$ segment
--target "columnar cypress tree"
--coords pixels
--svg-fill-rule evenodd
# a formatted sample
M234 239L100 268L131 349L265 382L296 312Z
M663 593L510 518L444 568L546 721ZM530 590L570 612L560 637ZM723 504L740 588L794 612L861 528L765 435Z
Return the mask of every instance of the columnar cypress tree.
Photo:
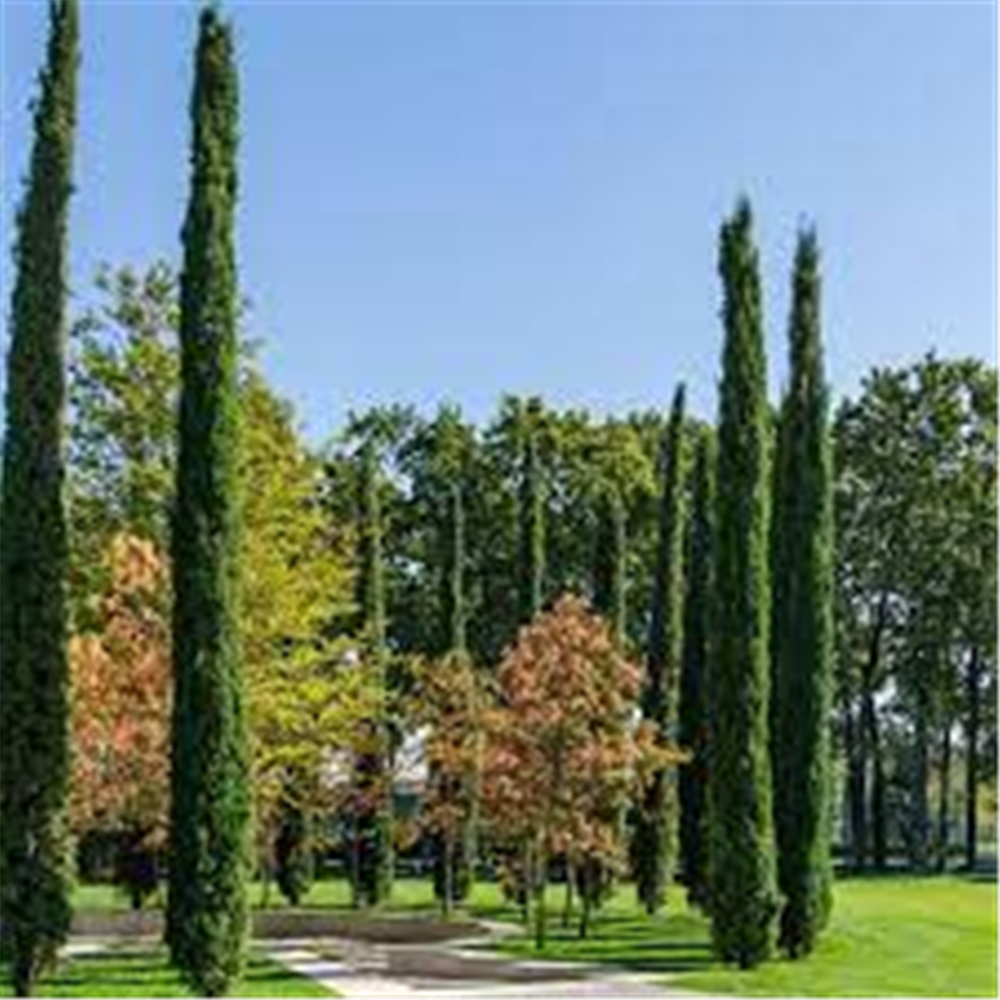
M772 722L771 738L779 886L784 900L780 923L780 945L792 958L811 951L831 905L831 755L829 725L832 698L833 578L832 460L828 423L828 399L821 349L819 252L814 232L800 234L794 266L790 328L790 383L781 411L778 439L772 576L774 580Z
M711 913L714 945L721 958L749 968L769 956L776 905L770 768L768 738L770 592L768 562L770 437L758 258L752 235L750 204L742 200L733 216L722 226L719 265L724 291L723 317L725 332L719 414L716 494L715 579L713 682L712 761L709 784Z
M191 194L183 232L184 260L181 278L181 392L176 493L172 540L174 681L170 871L167 936L173 960L197 992L222 995L242 971L247 925L246 886L250 810L239 619L241 512L238 483L240 420L237 375L237 286L233 228L237 187L238 97L231 30L212 7L201 14L192 105L193 135Z
M447 515L443 522L442 541L443 569L442 633L447 636L447 651L454 657L467 658L465 598L465 519L463 493L460 481L453 481L448 491ZM473 804L469 811L461 841L448 849L441 837L435 837L433 844L433 871L435 894L441 900L450 892L452 902L465 899L471 887L476 842L476 807L474 803L475 789L454 789L456 797L466 795L473 797Z
M379 716L369 721L366 729L367 745L356 761L356 798L352 877L355 905L377 905L388 897L391 887L393 868L392 835L392 793L389 769L390 744L385 702L387 693L386 660L385 574L382 547L382 519L379 492L379 465L374 446L367 444L360 455L360 484L359 563L357 577L357 602L366 639L367 662L363 666L373 671L382 702Z
M201 12L191 110L193 129L191 192L183 232L184 253L180 285L181 392L175 505L172 530L174 703L172 729L172 787L167 938L174 963L198 994L223 995L243 971L248 921L246 886L250 856L250 800L240 623L241 509L239 459L241 429L237 332L238 300L234 226L237 191L238 86L231 29L213 6Z
M690 902L706 908L709 900L707 784L709 769L709 644L711 633L712 573L712 524L714 447L710 431L701 432L697 442L692 487L692 506L688 522L685 546L685 569L684 640L680 682L678 738L680 745L692 754L692 760L681 768L679 776L680 847L680 869Z
M544 599L545 545L544 499L539 445L541 414L540 400L531 399L522 413L522 463L519 502L520 535L519 542L519 603L521 624L528 623L541 611Z
M644 718L655 726L662 740L667 741L675 721L676 691L683 639L684 444L684 386L680 385L676 392L664 443L663 460L664 483L661 501L657 559L654 577L645 677L641 703ZM638 898L649 913L654 913L663 903L671 868L673 851L675 802L674 788L666 771L658 770L645 792L637 812L633 848L633 862Z
M70 916L65 835L65 805L68 776L67 689L67 527L64 490L65 358L69 210L76 118L78 51L78 4L72 0L51 3L47 62L40 78L40 96L34 111L34 142L24 200L18 215L14 259L17 274L13 288L0 517L0 766L0 914L4 954L11 960L14 990L20 995L28 995L67 934Z
M599 495L597 507L597 524L594 572L594 608L609 624L615 641L620 645L625 641L627 608L626 589L626 530L624 506L619 490L609 485Z
M448 492L447 504L448 508L443 530L442 547L444 556L443 577L443 597L442 606L443 630L447 636L447 650L456 653L464 653L467 648L466 633L465 584L465 508L461 484L457 481L452 483Z

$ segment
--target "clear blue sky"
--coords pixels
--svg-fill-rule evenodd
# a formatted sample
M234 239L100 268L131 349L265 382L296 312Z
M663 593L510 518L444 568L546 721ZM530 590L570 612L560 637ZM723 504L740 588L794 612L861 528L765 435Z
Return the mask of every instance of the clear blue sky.
M518 5L240 2L225 4L237 24L243 91L242 199L239 238L243 290L254 302L253 330L265 339L264 365L318 440L334 430L349 407L399 399L427 407L446 397L482 418L503 391L540 391L556 404L582 404L599 411L666 404L676 380L687 380L696 411L712 415L720 350L715 244L718 223L742 190L754 201L765 270L768 338L774 388L784 373L787 274L797 225L805 218L818 224L824 252L828 359L836 391L851 391L869 366L913 360L929 349L996 359L995 3ZM84 2L81 137L73 215L73 285L82 297L97 263L176 259L186 188L190 58L198 7L196 2ZM46 6L33 0L2 3L3 310L9 310L11 222L27 157L28 103L44 43Z

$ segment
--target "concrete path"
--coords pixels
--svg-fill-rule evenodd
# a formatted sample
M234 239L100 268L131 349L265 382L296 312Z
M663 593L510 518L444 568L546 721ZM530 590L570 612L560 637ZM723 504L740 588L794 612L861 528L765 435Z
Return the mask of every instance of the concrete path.
M325 942L307 941L259 942L259 946L268 956L346 997L419 997L446 996L451 1000L480 997L662 997L683 995L648 977L577 963L534 962L520 961L488 953L470 952L456 945L388 945L339 940Z

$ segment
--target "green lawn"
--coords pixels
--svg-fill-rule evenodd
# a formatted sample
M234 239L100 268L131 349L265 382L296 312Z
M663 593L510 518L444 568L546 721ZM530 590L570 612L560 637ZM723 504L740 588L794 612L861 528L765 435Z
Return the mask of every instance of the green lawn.
M587 941L578 941L571 930L554 927L546 957L571 960L597 961L664 975L670 982L686 990L744 996L997 996L996 885L992 882L978 882L958 877L854 879L837 882L833 920L816 954L798 962L776 960L748 973L718 965L711 956L705 919L673 900L666 913L648 921L627 895L619 894L611 903ZM520 955L535 955L531 940L522 937L506 942L505 950Z
M193 996L168 963L163 949L151 950L125 950L99 955L77 957L66 961L56 974L41 985L39 995L47 997L188 997ZM245 979L234 995L240 997L319 997L333 995L312 980L301 976L261 955L252 955ZM9 979L0 972L0 996L12 996Z

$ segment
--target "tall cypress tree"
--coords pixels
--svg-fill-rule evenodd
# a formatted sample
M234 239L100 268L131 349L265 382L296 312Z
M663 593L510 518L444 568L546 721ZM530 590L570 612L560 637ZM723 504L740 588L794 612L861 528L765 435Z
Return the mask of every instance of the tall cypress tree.
M619 490L610 484L600 492L597 502L597 524L594 569L594 608L608 623L616 643L620 646L624 643L626 635L627 600L626 595L626 553L627 543L624 505Z
M744 199L721 230L719 267L724 290L723 315L725 334L718 428L715 567L712 748L710 779L710 867L712 928L715 947L721 958L749 968L767 957L771 949L776 902L768 728L770 592L768 565L770 435L758 255L753 241L751 208Z
M459 461L451 471L454 477L447 490L446 515L442 521L442 634L447 637L446 656L441 667L469 664L466 642L465 580L465 511L461 478L463 470ZM458 844L447 845L442 837L432 838L434 892L439 900L450 894L449 903L465 900L471 887L476 846L477 807L475 789L454 787L452 791L457 808L466 807L464 827Z
M441 542L443 555L442 578L443 591L442 598L442 631L447 637L446 650L455 653L465 653L467 649L466 631L465 586L465 508L462 486L457 474L447 493L447 512L443 521Z
M231 29L214 7L207 7L200 17L192 105L193 132L191 192L183 232L184 255L180 284L181 391L175 504L172 530L174 703L172 727L172 787L167 938L172 959L196 992L222 996L243 971L248 920L246 885L249 865L250 797L240 624L241 501L239 475L240 417L237 330L238 300L234 226L237 191L238 86Z
M4 954L11 960L14 990L20 995L29 995L68 932L70 915L65 834L65 809L68 779L67 540L64 449L66 398L65 358L69 212L76 121L79 15L76 0L51 2L47 61L40 77L40 95L34 110L34 140L25 195L18 217L14 259L16 271L12 300L0 523L0 765L0 914Z
M690 902L707 908L709 898L708 879L708 830L707 793L709 741L709 644L711 632L712 572L712 524L714 447L711 434L706 428L698 438L692 479L691 506L685 541L685 572L684 635L679 702L678 741L691 755L691 760L681 768L678 780L680 827L680 871Z
M771 739L779 887L784 901L780 922L780 945L792 958L810 952L829 912L831 901L831 753L829 727L832 696L833 603L833 538L832 465L828 418L828 399L821 348L819 251L814 231L800 233L794 265L790 327L790 383L782 405L778 436L772 576L774 580L772 722Z
M521 412L522 449L519 500L520 535L519 540L519 609L521 625L530 622L542 609L544 597L545 557L545 523L541 460L539 448L541 427L541 401L533 398Z
M683 383L676 391L664 442L663 457L663 491L661 499L657 558L654 579L645 675L641 704L644 718L655 726L661 740L668 741L675 721L677 684L683 640L683 586L685 397ZM654 775L637 809L633 848L633 865L638 898L649 914L663 905L674 853L675 788L666 770L660 769Z
M392 794L389 763L390 747L386 700L387 696L387 661L385 591L385 573L383 560L379 465L374 445L368 443L360 455L359 538L357 585L357 601L366 642L366 668L374 671L381 704L378 715L366 723L366 745L355 761L356 776L352 878L355 905L377 905L387 898L391 889L393 869L392 834Z

